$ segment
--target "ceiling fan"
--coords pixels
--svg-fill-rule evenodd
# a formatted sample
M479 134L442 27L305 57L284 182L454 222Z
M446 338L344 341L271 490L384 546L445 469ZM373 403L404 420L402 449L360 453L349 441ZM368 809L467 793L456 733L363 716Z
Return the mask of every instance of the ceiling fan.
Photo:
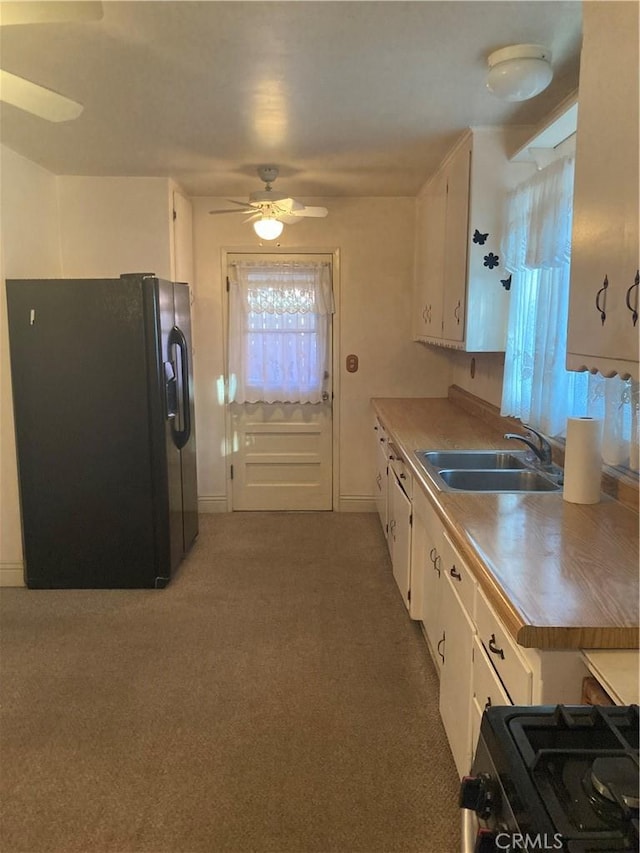
M84 108L81 104L59 93L19 76L0 69L0 100L51 122L63 122L78 118ZM101 19L103 15L102 3L95 0L63 0L46 0L45 2L18 0L14 2L0 2L0 26L92 21Z
M254 231L265 240L276 239L282 232L284 224L296 224L304 217L326 217L328 212L326 207L308 206L297 200L274 191L272 185L280 173L276 166L262 166L257 169L258 175L265 184L265 189L250 194L248 202L240 202L233 199L226 199L230 202L239 206L238 208L214 210L210 211L211 214L243 213L248 215L244 222L253 222Z

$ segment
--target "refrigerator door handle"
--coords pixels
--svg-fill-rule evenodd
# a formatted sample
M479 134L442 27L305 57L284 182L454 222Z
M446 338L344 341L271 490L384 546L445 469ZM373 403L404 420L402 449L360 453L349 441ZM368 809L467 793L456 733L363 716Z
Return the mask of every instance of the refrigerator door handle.
M188 443L191 433L191 425L189 375L188 348L184 334L179 327L174 326L169 334L168 343L170 349L173 345L179 349L180 357L181 400L182 406L182 429L175 429L175 418L171 424L173 440L176 446L181 449Z

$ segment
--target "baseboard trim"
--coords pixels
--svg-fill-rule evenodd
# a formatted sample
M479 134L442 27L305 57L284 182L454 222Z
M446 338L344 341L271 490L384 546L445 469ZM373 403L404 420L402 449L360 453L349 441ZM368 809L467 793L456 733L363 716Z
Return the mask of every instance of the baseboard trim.
M376 512L377 508L375 498L368 496L355 496L348 495L339 497L338 512Z
M202 496L198 497L198 512L204 514L221 513L225 513L228 511L227 504L227 497L224 495L220 496Z
M20 563L8 563L0 563L0 587L25 587L23 565Z

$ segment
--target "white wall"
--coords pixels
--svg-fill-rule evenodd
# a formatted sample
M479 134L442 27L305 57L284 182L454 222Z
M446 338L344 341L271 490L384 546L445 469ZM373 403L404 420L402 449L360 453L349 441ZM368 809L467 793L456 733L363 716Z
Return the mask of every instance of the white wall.
M451 383L459 386L478 397L489 402L500 409L505 358L505 353L465 353L451 350L449 354L452 369L451 378ZM471 368L472 358L475 363L474 377L471 376Z
M326 220L307 220L285 229L277 244L286 249L309 248L321 251L340 250L340 297L337 312L340 396L336 408L339 413L340 496L342 509L372 506L374 466L370 398L388 396L445 396L450 382L450 368L447 353L411 342L410 317L412 295L414 198L327 198L309 200L309 204L322 204L330 210ZM224 374L223 322L226 304L221 265L221 249L257 251L261 243L241 216L209 216L210 209L229 207L227 201L217 198L193 198L195 258L194 359L201 508L225 508L226 478L225 460L221 454L224 434L224 410L218 401L216 380ZM359 355L359 371L353 375L345 372L345 355L352 353ZM267 252L274 244L265 242Z
M0 585L22 584L22 549L10 375L6 309L5 278L56 277L61 275L61 265L56 177L40 167L0 145L0 274L2 281L0 307Z
M165 178L123 178L57 177L1 145L1 255L3 290L0 308L2 369L0 375L1 410L0 417L0 585L22 584L22 550L15 445L11 393L4 279L8 278L117 277L123 272L153 272L164 278L171 278L174 260L172 200L175 183Z
M71 278L94 277L117 277L123 272L150 272L167 279L172 278L171 248L172 244L170 208L170 182L164 178L129 178L64 176L59 178L60 224L63 275Z

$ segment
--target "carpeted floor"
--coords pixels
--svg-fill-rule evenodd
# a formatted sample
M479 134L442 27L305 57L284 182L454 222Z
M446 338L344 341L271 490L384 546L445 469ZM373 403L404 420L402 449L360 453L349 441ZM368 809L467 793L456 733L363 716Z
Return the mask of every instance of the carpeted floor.
M143 851L150 853L356 853L411 852L458 853L460 847L456 773L438 713L437 680L418 626L409 619L394 582L378 518L373 514L307 513L236 513L202 516L200 538L170 586L161 591L3 589L0 595L2 700L1 751L2 809L0 839L1 853L95 853Z

